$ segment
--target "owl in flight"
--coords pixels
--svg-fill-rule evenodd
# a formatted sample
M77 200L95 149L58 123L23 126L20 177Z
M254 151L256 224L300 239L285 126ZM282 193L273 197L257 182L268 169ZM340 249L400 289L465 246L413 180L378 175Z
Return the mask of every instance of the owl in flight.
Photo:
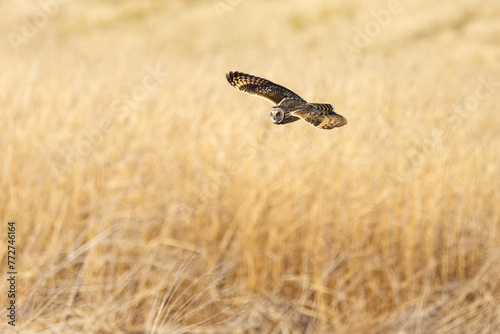
M341 115L334 112L334 107L330 104L308 103L294 92L284 87L262 78L238 72L229 72L226 76L227 80L232 86L241 91L250 94L255 95L268 100L275 104L269 111L269 118L273 124L287 124L302 119L312 125L322 129L330 129L343 126L347 124L347 120Z

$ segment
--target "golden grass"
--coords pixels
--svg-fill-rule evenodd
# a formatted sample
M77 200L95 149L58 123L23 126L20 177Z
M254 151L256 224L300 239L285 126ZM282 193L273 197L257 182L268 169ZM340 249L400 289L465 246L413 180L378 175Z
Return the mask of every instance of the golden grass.
M487 333L500 332L500 145L498 107L500 100L500 26L495 15L500 8L496 2L448 1L436 6L429 3L402 3L402 8L354 57L347 59L339 46L343 43L354 45L356 31L375 19L370 12L388 9L388 2L288 2L225 1L215 2L109 1L67 2L15 52L7 37L0 52L0 98L3 107L0 170L0 219L5 236L8 221L16 220L18 259L17 330L26 333L102 332L109 333ZM225 73L232 69L263 76L289 87L312 102L332 102L349 123L343 128L323 132L302 122L276 127L267 120L268 102L239 93L225 82ZM17 32L40 10L38 2L0 5L6 18L0 26L3 37ZM6 281L2 279L0 299L6 306ZM0 249L2 273L6 267L6 247ZM4 318L0 325L2 331L12 330ZM154 81L149 73L156 68L161 72ZM219 16L215 5L230 9Z

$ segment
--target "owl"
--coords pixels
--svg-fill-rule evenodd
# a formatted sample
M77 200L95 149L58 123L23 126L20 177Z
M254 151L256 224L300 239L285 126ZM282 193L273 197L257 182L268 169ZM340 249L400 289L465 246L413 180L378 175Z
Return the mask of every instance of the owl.
M323 129L330 129L343 126L347 124L347 120L341 115L334 112L334 108L331 104L317 103L309 103L292 91L282 86L262 78L238 72L230 72L226 74L227 80L232 86L241 91L250 94L266 99L275 104L269 111L268 115L270 120L274 124L287 124L301 119L314 126Z

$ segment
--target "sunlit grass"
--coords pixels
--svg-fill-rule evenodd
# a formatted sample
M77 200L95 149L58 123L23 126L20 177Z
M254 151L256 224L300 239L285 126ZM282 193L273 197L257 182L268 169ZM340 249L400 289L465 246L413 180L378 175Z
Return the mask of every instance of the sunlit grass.
M18 327L22 332L293 333L413 332L418 333L490 333L500 330L499 303L500 145L498 47L499 26L492 23L488 9L498 10L492 2L478 8L471 2L441 4L439 20L427 5L407 4L353 59L346 59L338 45L354 42L356 26L362 30L372 11L387 9L387 3L329 4L317 0L317 5L241 2L220 18L211 4L172 2L164 6L159 2L70 2L15 53L7 41L0 54L4 79L0 81L1 118L0 213L2 224L15 219L18 230ZM303 122L274 127L266 118L270 103L238 92L227 84L224 74L231 70L250 72L289 87L311 102L332 103L349 124L333 131L318 130ZM21 31L17 24L38 7L25 5L8 9L14 15L0 27L2 34ZM157 69L161 81L151 82L151 69ZM6 266L6 250L2 248L2 269ZM11 329L3 320L1 330Z

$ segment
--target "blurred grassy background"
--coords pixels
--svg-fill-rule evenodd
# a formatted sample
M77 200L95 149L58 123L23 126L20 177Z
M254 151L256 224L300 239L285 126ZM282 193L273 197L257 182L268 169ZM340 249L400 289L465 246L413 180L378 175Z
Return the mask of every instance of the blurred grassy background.
M497 114L500 101L500 5L495 1L390 2L386 1L215 1L53 1L0 2L4 18L0 24L0 96L4 116L0 118L0 216L5 236L9 219L17 221L18 329L24 333L98 332L103 333L486 333L500 331L500 176L500 119ZM236 70L264 77L293 89L308 101L332 103L349 122L345 127L325 132L299 121L283 127L270 124L267 115L270 103L235 91L225 80L225 72ZM6 269L6 247L1 247L1 267ZM3 332L11 329L4 319L0 325ZM6 293L0 293L2 305L7 303ZM0 291L8 291L4 279Z

